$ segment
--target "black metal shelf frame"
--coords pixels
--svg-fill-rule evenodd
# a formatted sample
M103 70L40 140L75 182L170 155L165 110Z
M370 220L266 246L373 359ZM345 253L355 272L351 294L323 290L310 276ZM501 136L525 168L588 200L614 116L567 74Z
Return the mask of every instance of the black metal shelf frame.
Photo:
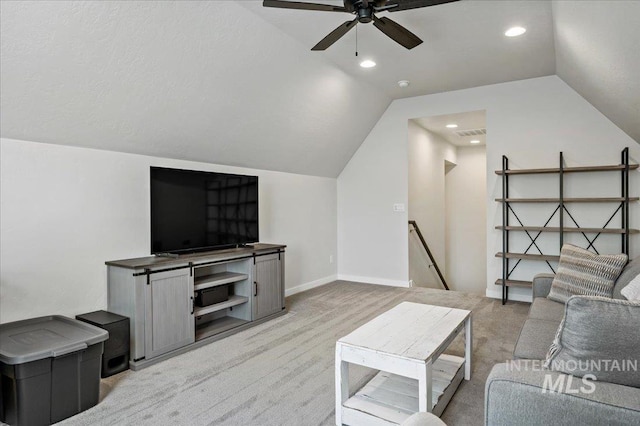
M509 199L509 174L526 174L524 173L510 173L508 158L502 155L502 170L496 172L502 176L502 198L496 201L502 202L502 278L495 283L502 285L502 302L503 306L508 300L509 282L516 282L510 278L516 268L524 258L509 257L509 223L510 212L522 228L524 225L511 205L512 200ZM629 212L630 203L629 186L629 149L625 148L621 154L621 166L597 166L592 168L578 168L582 171L603 172L621 170L621 197L617 208L601 228L606 228L620 211L621 219L621 252L629 254L629 237L630 233ZM558 205L542 227L546 229L554 216L558 213L559 229L559 247L563 247L565 228L565 213L578 230L582 229L565 204L564 191L564 176L565 170L563 152L559 153L559 168L553 171L559 174L559 190ZM523 230L531 242L522 254L540 255L552 272L556 273L553 267L536 242L543 231L534 231L534 237L527 229ZM592 232L596 235L590 238L586 233L593 233L579 231L587 241L587 250L592 249L596 254L600 254L595 246L595 242L603 232ZM549 169L539 169L539 173L533 170L528 174L549 173ZM510 266L509 259L517 259L516 263ZM528 253L534 246L538 253ZM519 286L523 285L524 281L517 281ZM637 169L637 164L632 166Z

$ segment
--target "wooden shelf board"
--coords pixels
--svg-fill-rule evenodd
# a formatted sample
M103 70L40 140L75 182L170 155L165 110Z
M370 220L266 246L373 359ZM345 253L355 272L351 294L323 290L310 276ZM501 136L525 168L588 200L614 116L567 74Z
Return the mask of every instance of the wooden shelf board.
M344 408L353 410L359 413L364 413L371 418L393 423L400 424L413 414L419 410L418 395L418 381L413 379L381 371L343 404ZM464 358L443 354L433 363L432 372L432 404L434 413L442 413L455 389L448 391L450 386L457 387L462 379L462 370L464 366Z
M556 262L559 261L559 255L550 255L536 254L514 253L506 253L506 257L502 252L499 252L494 255L500 258L504 257L509 258L527 260L552 261Z
M622 197L586 197L582 198L564 198L563 203L595 203L618 202L624 202L626 199ZM506 201L510 203L559 203L561 199L557 198L507 198ZM630 197L628 201L632 202L640 200L640 197ZM504 202L504 198L496 198L495 201L500 202Z
M248 275L246 274L230 272L222 272L194 278L194 290L199 290L240 281L247 279Z
M624 234L626 230L619 228L568 228L566 227L562 230L566 233L594 233L617 234ZM509 226L505 227L501 226L497 226L494 228L498 230L517 231L549 232L560 232L560 227L521 226ZM630 229L628 234L634 234L640 232L638 229Z
M612 171L621 171L625 170L626 165L607 165L605 166L592 166L570 167L565 167L563 170L564 173L589 172ZM509 175L524 174L545 174L560 173L560 168L539 168L537 169L514 169L506 170L505 173ZM638 168L639 164L629 164L629 170L634 170ZM503 174L503 170L496 170L495 172L498 176Z
M227 316L213 320L210 322L197 326L195 336L196 341L221 333L250 322L249 321Z
M532 282L530 281L514 280L507 280L506 282L506 286L511 287L532 287ZM496 279L495 285L498 285L502 286L503 282L503 280L502 279L498 279L497 281Z
M223 302L204 307L195 308L194 313L195 316L200 316L211 313L219 311L234 306L248 302L248 298L243 296L231 295L228 300Z

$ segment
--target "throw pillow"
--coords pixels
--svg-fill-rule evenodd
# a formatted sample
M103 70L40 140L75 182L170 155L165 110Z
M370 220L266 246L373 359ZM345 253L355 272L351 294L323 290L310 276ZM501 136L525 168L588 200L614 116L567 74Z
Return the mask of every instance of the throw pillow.
M631 280L637 276L640 272L640 256L637 256L629 261L616 281L612 297L618 299L624 299L624 296L621 295L621 291L625 286L629 284Z
M631 280L627 286L621 290L621 294L628 300L640 300L640 274L635 277L635 278Z
M573 296L566 303L565 314L547 356L545 368L579 377L593 375L596 380L636 387L640 387L640 372L638 368L640 341L640 303L636 302L593 296Z
M614 284L627 262L627 254L609 255L597 255L587 250L568 244L562 246L558 268L547 297L552 300L564 303L573 295L586 295L612 297Z

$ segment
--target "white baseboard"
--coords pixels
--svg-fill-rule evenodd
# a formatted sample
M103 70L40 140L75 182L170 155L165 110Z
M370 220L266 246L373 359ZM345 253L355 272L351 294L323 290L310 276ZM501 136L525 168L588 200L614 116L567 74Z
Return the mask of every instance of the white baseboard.
M509 291L509 295L508 299L511 301L529 302L530 304L532 301L532 291L525 289L517 289L520 291L514 291L516 289L512 288ZM502 299L502 291L500 287L496 286L496 289L491 289L487 288L485 293L486 297L497 299Z
M324 285L337 280L337 275L330 275L332 276L325 277L320 279L305 283L299 285L291 288L285 289L285 297L286 297L314 288Z
M376 278L372 277L354 276L350 275L338 274L337 279L341 280L372 284L383 285L398 287L403 287L407 288L411 286L409 281L395 280Z

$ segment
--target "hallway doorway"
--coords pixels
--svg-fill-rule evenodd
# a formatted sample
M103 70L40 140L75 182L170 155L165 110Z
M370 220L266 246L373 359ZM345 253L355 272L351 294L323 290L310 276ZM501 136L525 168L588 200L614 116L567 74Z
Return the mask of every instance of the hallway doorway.
M443 276L451 290L484 294L486 287L486 208L487 204L486 187L486 119L484 111L468 112L421 118L409 120L409 219L416 221ZM444 289L442 281L413 227L409 226L409 274L414 286Z

